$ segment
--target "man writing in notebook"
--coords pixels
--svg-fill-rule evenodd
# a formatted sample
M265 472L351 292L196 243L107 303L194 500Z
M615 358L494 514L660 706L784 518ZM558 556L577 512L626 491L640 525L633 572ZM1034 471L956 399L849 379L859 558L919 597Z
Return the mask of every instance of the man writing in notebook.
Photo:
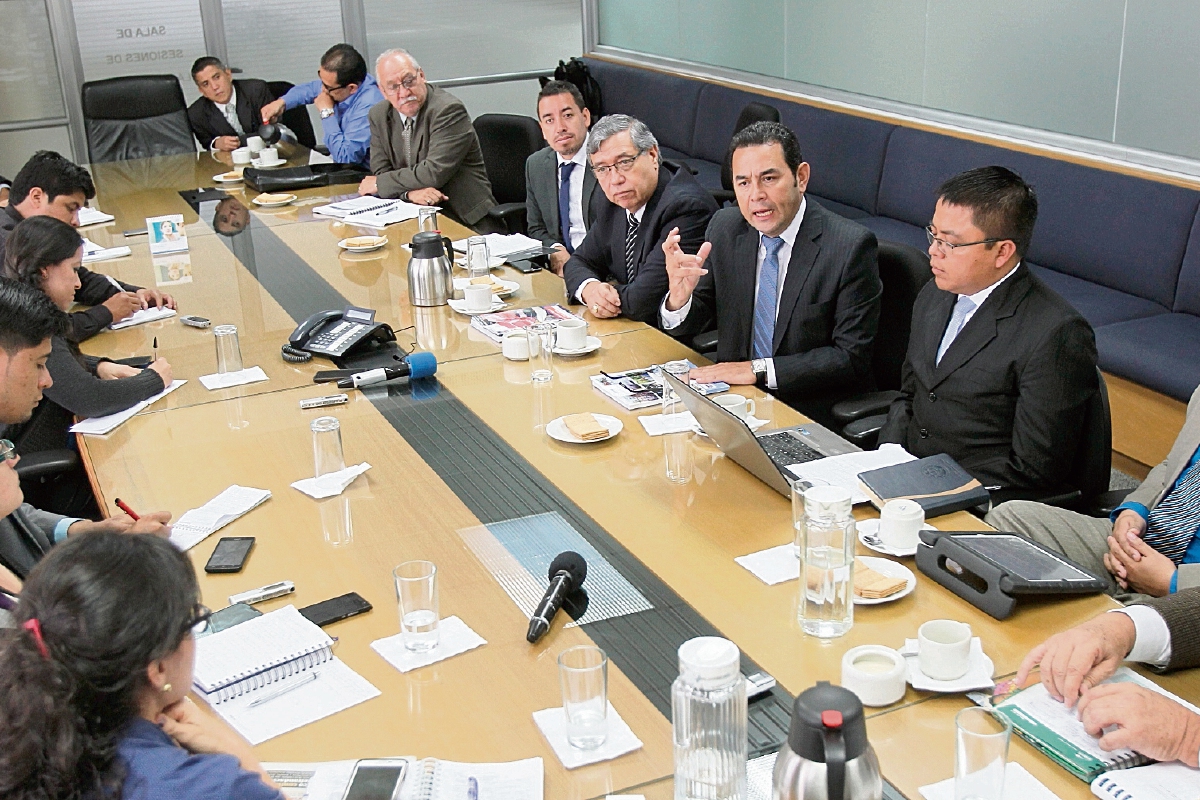
M1200 766L1200 716L1169 698L1131 683L1099 684L1114 674L1123 660L1142 662L1158 672L1200 666L1200 636L1197 629L1200 609L1200 588L1182 591L1165 598L1151 599L1109 612L1050 638L1027 654L1015 678L1021 686L1034 668L1039 667L1041 681L1051 695L1070 708L1078 705L1079 716L1089 734L1098 738L1100 748L1107 751L1128 748L1160 761L1178 760L1192 767Z

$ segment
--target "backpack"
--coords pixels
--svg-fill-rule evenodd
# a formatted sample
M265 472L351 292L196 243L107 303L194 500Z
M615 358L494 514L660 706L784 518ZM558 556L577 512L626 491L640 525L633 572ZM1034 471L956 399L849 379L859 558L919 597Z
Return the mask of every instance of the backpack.
M554 79L572 83L578 88L584 100L585 107L590 111L593 121L600 117L602 110L601 88L595 78L591 76L588 66L579 57L574 57L566 62L560 61L554 73ZM542 77L539 82L544 86L550 80Z

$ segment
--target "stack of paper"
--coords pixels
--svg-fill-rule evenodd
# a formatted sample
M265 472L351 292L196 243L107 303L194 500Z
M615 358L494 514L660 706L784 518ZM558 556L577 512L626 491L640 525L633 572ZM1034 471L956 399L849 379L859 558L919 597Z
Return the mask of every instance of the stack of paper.
M151 306L135 312L129 317L113 323L109 326L111 330L118 330L142 324L176 316L176 311L165 306L161 307Z
M521 234L504 235L493 233L485 234L490 257L500 257L506 259L519 254L540 254L542 250L542 242ZM453 248L460 252L466 252L467 240L463 239L453 242Z
M83 264L129 256L132 252L130 247L122 246L110 248L105 248L86 238L83 238L84 252L82 260Z
M85 227L98 224L107 223L115 220L114 216L103 212L98 209L85 206L79 209L79 227Z
M187 380L175 380L161 392L123 411L100 417L88 418L77 423L70 427L70 432L88 435L105 435L153 403L185 384Z
M199 508L187 511L173 524L169 540L182 550L188 550L218 530L256 507L271 497L271 491L241 486L234 484Z
M902 446L890 443L881 445L878 450L858 452L823 458L800 464L788 466L788 470L801 479L842 487L851 493L853 505L869 502L869 498L861 486L858 477L859 473L916 460L914 456L907 452Z
M370 196L364 196L328 205L315 207L312 212L316 215L327 216L341 219L347 224L375 228L383 228L389 225L417 218L422 206L399 200L385 200Z
M313 207L313 215L325 216L342 219L351 214L368 212L376 210L386 209L392 205L393 201L389 200L383 200L374 196L360 196L330 204Z

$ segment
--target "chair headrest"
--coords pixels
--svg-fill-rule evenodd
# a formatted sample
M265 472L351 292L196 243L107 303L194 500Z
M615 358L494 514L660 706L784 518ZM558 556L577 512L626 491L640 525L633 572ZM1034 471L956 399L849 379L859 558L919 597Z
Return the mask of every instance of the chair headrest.
M84 83L81 90L84 117L90 119L128 120L152 117L187 109L178 79L173 75L145 75L114 78Z

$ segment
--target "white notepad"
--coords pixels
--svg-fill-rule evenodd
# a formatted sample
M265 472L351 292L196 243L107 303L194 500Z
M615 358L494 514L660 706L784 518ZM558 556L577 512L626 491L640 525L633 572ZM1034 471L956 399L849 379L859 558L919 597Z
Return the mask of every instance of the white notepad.
M916 460L914 456L897 444L882 444L878 450L857 452L823 458L801 464L791 465L786 468L800 478L840 487L850 491L853 504L868 503L869 499L860 484L858 477L859 473Z
M487 242L489 256L505 258L516 253L522 253L533 250L541 250L542 246L541 242L522 234L514 234L508 235L489 233L484 237ZM466 252L467 238L452 242L453 248L457 251Z
M176 311L165 306L161 307L152 306L147 308L136 311L129 317L113 323L109 326L111 330L118 330L176 316Z
M1089 787L1095 796L1109 800L1194 800L1200 796L1200 771L1177 762L1155 764L1124 770L1107 772L1093 780Z
M84 246L83 263L90 263L123 257L131 255L131 248L127 246L120 246L108 248L103 247L85 237L83 241Z
M467 796L467 778L476 778L478 797L482 800L543 800L544 768L543 759L536 757L510 762L488 763L451 762L432 758L421 759L400 756L409 763L399 796L400 800L464 800ZM343 800L356 760L323 762L266 762L262 765L275 780L283 786L298 788L306 800Z
M172 525L170 541L182 550L186 551L200 542L216 531L253 509L271 497L271 491L241 486L234 484L199 508L187 511Z
M142 410L185 384L187 380L175 380L161 392L123 411L108 415L82 420L69 428L70 432L88 435L106 435Z
M79 209L79 227L85 227L98 224L107 223L115 220L114 216L101 211L95 208L84 206Z

